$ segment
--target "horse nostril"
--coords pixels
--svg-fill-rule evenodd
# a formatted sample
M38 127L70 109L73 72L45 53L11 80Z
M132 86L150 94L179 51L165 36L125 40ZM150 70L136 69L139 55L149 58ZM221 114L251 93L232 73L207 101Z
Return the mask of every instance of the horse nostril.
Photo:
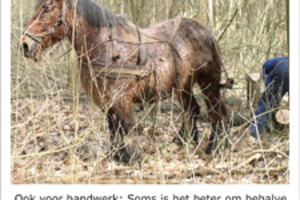
M23 42L23 46L22 44L23 48L25 57L28 57L29 56L28 52L29 54L29 47L27 43L25 42Z

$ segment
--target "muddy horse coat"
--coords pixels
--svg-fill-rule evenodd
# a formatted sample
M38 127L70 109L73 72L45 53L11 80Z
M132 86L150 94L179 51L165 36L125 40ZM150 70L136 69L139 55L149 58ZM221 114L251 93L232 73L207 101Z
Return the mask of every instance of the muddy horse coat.
M145 101L153 102L167 98L171 95L173 89L186 113L180 130L174 141L181 145L186 138L187 132L198 144L198 134L196 123L200 110L192 91L192 87L196 83L200 86L204 95L210 119L212 123L212 130L205 153L210 153L215 148L218 137L223 130L222 122L226 115L226 109L220 96L220 90L221 68L222 64L219 47L211 32L194 20L178 17L144 29L137 27L125 18L113 14L107 9L89 0L39 0L36 6L35 13L25 29L22 39L25 56L38 61L43 51L67 37L77 54L81 81L86 92L102 110L106 112L110 131L114 159L124 162L132 161L138 157L132 145L125 145L124 138L133 128L135 123L133 108L133 104ZM117 69L112 72L102 69Z

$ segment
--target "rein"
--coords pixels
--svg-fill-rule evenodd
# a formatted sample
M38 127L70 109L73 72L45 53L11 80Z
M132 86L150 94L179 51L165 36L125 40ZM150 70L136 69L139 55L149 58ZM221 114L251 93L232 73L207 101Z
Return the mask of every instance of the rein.
M40 41L41 39L35 35L28 31L25 31L24 35L28 36L28 37L37 43L40 44Z

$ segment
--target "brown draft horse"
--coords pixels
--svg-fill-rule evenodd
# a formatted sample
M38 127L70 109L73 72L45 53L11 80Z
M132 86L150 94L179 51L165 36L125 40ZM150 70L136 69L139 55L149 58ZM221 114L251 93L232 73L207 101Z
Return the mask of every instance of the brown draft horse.
M26 27L22 39L25 57L38 61L43 51L67 37L72 44L77 54L82 84L86 92L102 110L108 102L112 102L107 110L108 123L111 134L112 147L116 149L112 155L115 160L126 162L132 161L139 157L134 154L132 145L124 145L124 138L134 126L133 104L146 100L152 102L169 97L173 89L186 113L179 133L173 141L182 144L188 133L198 144L198 132L196 126L196 122L200 112L200 108L192 92L193 84L197 83L202 89L212 125L212 130L206 150L207 155L216 147L218 138L223 130L222 123L226 116L226 108L220 96L221 63L220 51L216 41L209 30L201 25L195 20L178 17L144 29L139 28L125 18L113 14L107 9L89 0L38 0L34 15ZM109 77L108 74L99 73L94 69L115 66L127 68L131 66L140 67L148 72L148 75L141 78L119 76Z

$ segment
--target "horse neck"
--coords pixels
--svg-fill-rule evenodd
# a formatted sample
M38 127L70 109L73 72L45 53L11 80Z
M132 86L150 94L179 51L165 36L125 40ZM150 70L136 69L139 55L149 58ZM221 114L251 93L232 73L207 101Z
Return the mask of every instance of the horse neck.
M73 10L68 10L67 15L68 16L66 21L67 31L66 35L69 41L70 41L78 55L82 54L86 49L91 49L95 43L99 44L105 42L103 41L108 40L104 37L101 36L107 34L108 32L108 27L98 27L92 26L84 19L77 13L76 13L75 17L76 17L75 21L73 17L74 15Z
M78 56L85 54L84 59L92 59L96 57L102 62L106 62L106 60L110 57L112 53L110 49L114 45L110 42L115 39L122 39L126 34L128 40L128 35L132 35L129 38L134 41L137 37L137 29L135 25L125 20L124 23L117 21L112 21L107 24L96 26L90 24L82 17L77 13L75 14L73 10L68 9L67 14L66 22L67 26L67 36L69 40L72 44ZM74 20L73 15L77 18ZM76 26L72 25L76 22Z

